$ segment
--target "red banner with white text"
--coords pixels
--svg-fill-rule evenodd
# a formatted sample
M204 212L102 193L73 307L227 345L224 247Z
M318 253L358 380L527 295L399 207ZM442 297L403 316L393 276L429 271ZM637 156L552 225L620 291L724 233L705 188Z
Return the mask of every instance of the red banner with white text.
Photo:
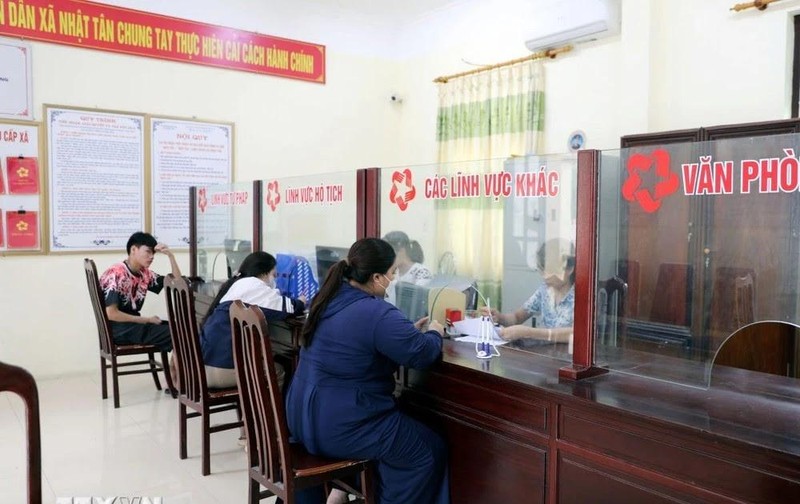
M325 46L234 29L92 2L76 0L0 0L0 35L155 58L284 77L325 84Z

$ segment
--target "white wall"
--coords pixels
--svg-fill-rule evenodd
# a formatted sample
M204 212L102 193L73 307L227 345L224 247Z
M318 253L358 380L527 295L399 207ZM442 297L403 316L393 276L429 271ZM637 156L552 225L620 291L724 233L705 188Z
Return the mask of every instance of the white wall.
M682 0L656 3L659 11L653 26L659 28L653 63L651 125L652 130L676 129L742 122L773 120L789 117L791 89L792 15L798 11L797 2L783 2L771 5L763 12L753 9L738 13L730 12L731 2L724 0L697 2Z
M391 147L393 110L383 78L397 70L391 61L375 55L388 35L365 30L374 43L365 46L353 41L352 21L325 21L326 11L314 8L308 16L296 2L281 2L268 6L261 2L240 0L225 2L225 10L218 10L221 2L176 2L132 1L116 3L147 10L328 45L326 86L273 77L39 43L33 43L34 100L37 119L41 118L43 103L193 117L236 123L236 178L242 181L375 165ZM0 360L23 365L38 377L98 368L97 337L82 270L82 254L21 257L0 257ZM124 253L92 254L100 271L124 257ZM145 313L166 314L164 300L152 294L145 305ZM164 257L158 257L153 269L166 274L170 269ZM184 271L188 273L188 254L179 256ZM331 25L330 33L322 29Z
M540 153L565 152L568 134L577 128L587 132L587 148L618 148L621 135L742 122L782 119L790 116L792 30L790 21L799 8L796 2L777 3L762 12L753 9L738 13L729 12L730 0L622 0L622 32L617 36L579 46L572 52L544 62L546 102L544 143ZM402 145L397 162L423 163L435 160L435 112L438 96L433 78L475 68L463 62L489 64L525 56L528 20L546 0L498 0L494 2L467 0L418 22L412 31L405 31L400 45L407 48L400 84L406 96L399 117L402 123L399 141Z
M434 77L471 68L461 60L485 65L526 55L527 21L546 0L458 0L409 25L401 26L340 10L341 3L313 2L311 8L300 1L233 0L225 3L205 1L106 0L133 8L325 44L328 50L326 86L276 78L39 43L34 43L34 99L39 116L42 103L108 108L236 122L237 179L246 180L375 166L413 165L436 162L435 123L438 95ZM576 128L586 131L589 148L616 148L623 134L788 117L791 74L791 18L796 2L780 2L761 12L730 13L731 0L623 0L621 35L576 48L574 52L546 62L546 120L543 153L565 152L567 135ZM81 269L82 254L60 256L0 258L0 360L22 364L39 377L97 368L96 336ZM154 296L145 306L149 313L164 313L163 301ZM100 269L121 258L120 254L95 255ZM394 91L404 96L403 104L392 104L388 98ZM161 257L154 268L165 272L168 263Z

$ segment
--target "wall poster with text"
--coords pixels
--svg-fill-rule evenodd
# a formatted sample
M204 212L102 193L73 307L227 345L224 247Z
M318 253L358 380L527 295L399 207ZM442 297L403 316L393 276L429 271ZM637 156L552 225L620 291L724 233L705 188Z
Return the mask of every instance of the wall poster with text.
M133 232L145 230L145 116L132 113L46 106L47 156L49 175L49 242L50 252L67 252L91 250L124 250L128 239Z
M234 125L227 123L218 123L151 117L150 122L152 213L151 229L157 239L173 248L189 248L189 211L190 207L189 190L190 186L216 186L231 183L233 178L233 145Z
M0 37L0 118L16 120L33 120L32 75L31 55L32 51L31 44L21 40ZM4 16L0 11L0 22Z

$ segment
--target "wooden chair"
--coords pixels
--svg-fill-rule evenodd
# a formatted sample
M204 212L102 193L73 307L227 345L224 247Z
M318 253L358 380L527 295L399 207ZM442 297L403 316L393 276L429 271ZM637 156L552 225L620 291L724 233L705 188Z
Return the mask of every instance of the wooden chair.
M598 306L603 309L604 316L601 320L605 321L599 329L598 334L608 344L617 346L619 341L624 341L624 324L626 295L628 291L628 285L623 279L617 276L614 276L609 279L598 281L599 292L598 299L605 303Z
M691 327L692 321L693 266L686 264L665 263L660 265L655 290L656 295L650 314L650 321L667 324Z
M728 337L714 355L711 378L712 382L716 380L718 365L783 376L797 377L797 362L796 357L797 349L800 342L800 329L789 323L777 321L763 321L745 325Z
M114 407L119 409L119 389L118 378L125 375L151 373L157 389L161 391L161 386L157 372L163 371L169 388L174 389L170 372L167 352L160 351L156 346L135 344L127 345L118 345L113 341L110 323L106 313L104 296L100 286L96 266L92 259L84 258L84 266L87 284L98 331L100 355L102 394L103 399L107 399L107 383L106 370L111 368L114 400ZM123 356L147 354L149 359L129 362L118 362L118 358ZM118 368L133 366L140 366L145 364L149 367L122 371ZM157 363L154 356L156 352L160 352L162 364Z
M37 387L32 375L22 368L0 362L0 391L10 391L20 396L26 405L27 417L27 426L28 450L27 457L28 463L27 467L28 477L28 504L41 504L42 500L41 471L41 451L39 405Z
M371 464L365 460L334 460L311 455L299 443L290 443L282 394L279 389L267 326L263 313L258 307L247 307L239 301L235 301L230 310L233 335L233 352L248 444L249 504L255 504L262 498L276 495L287 504L295 503L295 492L305 488L332 483L350 493L358 495L367 504L374 502L371 486ZM340 480L360 475L362 492L357 491ZM260 485L268 490L260 492Z
M164 281L170 327L172 337L174 354L178 367L179 433L180 440L179 453L180 459L187 459L187 418L201 417L202 427L202 472L204 476L210 474L210 434L243 426L239 404L239 395L236 387L217 389L208 389L194 306L194 295L185 279L169 274ZM209 419L212 414L235 409L240 420L212 426ZM187 414L187 407L195 411Z
M726 338L733 332L754 321L754 295L755 272L752 268L722 266L714 269L710 308L707 313L708 323L709 328L716 342Z
M737 329L754 322L756 318L755 309L755 292L753 276L753 272L748 272L743 276L734 278L734 324Z
M635 318L639 317L639 301L640 279L640 265L638 261L623 259L616 260L617 273L616 277L620 279L626 286L624 308L624 316Z

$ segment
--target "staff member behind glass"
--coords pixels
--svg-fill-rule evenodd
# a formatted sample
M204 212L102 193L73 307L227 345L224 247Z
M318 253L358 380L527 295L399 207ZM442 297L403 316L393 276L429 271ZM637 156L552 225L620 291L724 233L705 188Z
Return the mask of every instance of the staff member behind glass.
M503 327L497 331L501 338L510 341L519 341L523 347L526 341L532 339L563 343L568 342L573 332L574 308L575 259L573 247L564 239L550 239L537 250L537 268L544 277L544 281L521 307L510 313L502 313L492 309L491 314L494 321ZM538 312L537 328L522 324Z
M436 362L441 356L443 326L434 320L426 332L421 329L427 317L413 324L394 306L384 301L387 289L395 273L395 252L388 242L374 238L365 238L353 244L346 260L339 261L331 269L320 291L313 300L303 334L304 342L297 371L291 382L287 398L287 419L291 435L313 454L337 458L370 459L377 462L376 497L380 504L449 504L449 493L445 443L431 429L401 412L393 396L395 385L394 374L399 365L423 369ZM298 497L298 502L318 502L321 496L308 492Z
M397 294L396 290L398 282L410 283L416 285L428 285L431 281L433 276L430 270L422 264L424 261L424 255L420 244L414 240L410 240L407 234L402 231L391 231L384 236L383 240L389 243L394 249L396 256L395 264L397 273L393 278L392 282L388 289L387 301L392 304L397 305Z

